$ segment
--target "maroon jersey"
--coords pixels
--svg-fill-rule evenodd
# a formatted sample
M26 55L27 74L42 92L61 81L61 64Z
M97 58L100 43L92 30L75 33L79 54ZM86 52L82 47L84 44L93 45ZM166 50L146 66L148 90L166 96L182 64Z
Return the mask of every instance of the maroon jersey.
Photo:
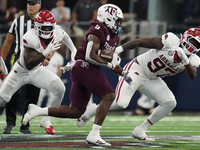
M96 36L100 39L101 42L100 49L104 49L113 50L113 52L118 45L119 41L119 35L117 34L111 35L108 28L107 28L105 24L104 24L100 22L96 21L92 23L86 34L86 36L83 41L82 43L82 47L78 49L75 58L76 61L78 59L85 60L86 48L88 42L87 40L87 36L90 34L92 34Z
M77 54L76 52L75 60L77 60L73 67L71 71L71 76L72 84L70 92L70 103L75 107L81 112L84 113L85 110L89 100L92 93L99 97L100 98L105 95L110 93L114 93L114 89L113 88L109 83L107 79L100 71L100 66L97 66L85 61L86 47L88 42L86 37L90 34L96 35L100 40L101 42L100 49L105 49L112 50L114 51L119 42L119 35L111 35L107 27L102 23L98 22L95 22L91 24L91 25L82 44L82 47L78 49Z

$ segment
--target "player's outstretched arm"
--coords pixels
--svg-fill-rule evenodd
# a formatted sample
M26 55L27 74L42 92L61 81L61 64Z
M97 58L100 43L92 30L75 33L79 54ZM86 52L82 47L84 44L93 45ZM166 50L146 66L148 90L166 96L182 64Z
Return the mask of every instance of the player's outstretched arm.
M122 52L127 50L131 50L136 48L138 47L149 48L162 49L163 45L162 42L161 37L155 37L151 38L144 38L136 39L129 41L122 45L117 47L115 51L118 54Z

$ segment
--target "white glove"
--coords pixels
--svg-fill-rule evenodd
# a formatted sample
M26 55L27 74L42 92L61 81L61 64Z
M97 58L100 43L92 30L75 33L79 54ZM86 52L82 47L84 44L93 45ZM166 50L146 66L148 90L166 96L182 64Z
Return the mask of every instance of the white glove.
M184 64L184 65L188 65L189 64L189 60L184 51L182 48L179 47L174 50L177 51L178 55L182 60Z
M130 88L134 87L133 86L133 81L131 77L130 76L129 71L124 71L123 70L122 75L127 83L128 83Z
M57 38L55 41L55 37L49 44L46 49L41 53L46 57L51 53L56 50L60 48L61 43L60 42L60 38Z
M110 69L114 69L116 66L120 64L121 60L121 58L115 53L114 52L113 58L110 64L109 62L107 65Z
M119 53L123 52L123 47L122 46L118 46L115 50L116 55L117 54L121 54Z
M66 66L62 67L59 68L64 71L62 72L64 73L71 70L73 66L75 63L75 61L71 61L69 62L68 62Z

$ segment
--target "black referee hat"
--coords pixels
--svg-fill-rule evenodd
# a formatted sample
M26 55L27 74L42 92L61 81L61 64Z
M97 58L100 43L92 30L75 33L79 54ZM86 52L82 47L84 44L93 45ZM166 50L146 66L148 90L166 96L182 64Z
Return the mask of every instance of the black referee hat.
M40 4L41 4L41 0L27 0L27 2L33 2L37 4L37 3Z

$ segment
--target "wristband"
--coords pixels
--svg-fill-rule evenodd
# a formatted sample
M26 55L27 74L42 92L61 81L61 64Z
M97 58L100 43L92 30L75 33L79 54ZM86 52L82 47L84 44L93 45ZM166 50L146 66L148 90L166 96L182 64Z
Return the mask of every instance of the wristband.
M47 57L46 59L49 61L51 60Z

